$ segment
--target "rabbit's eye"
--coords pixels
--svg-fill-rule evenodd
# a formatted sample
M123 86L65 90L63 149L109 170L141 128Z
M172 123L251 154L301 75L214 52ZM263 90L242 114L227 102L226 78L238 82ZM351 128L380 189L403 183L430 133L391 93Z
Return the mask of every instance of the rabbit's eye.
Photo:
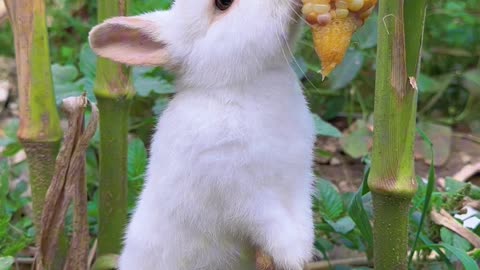
M227 10L232 4L233 4L234 0L215 0L216 7L220 10L223 11Z

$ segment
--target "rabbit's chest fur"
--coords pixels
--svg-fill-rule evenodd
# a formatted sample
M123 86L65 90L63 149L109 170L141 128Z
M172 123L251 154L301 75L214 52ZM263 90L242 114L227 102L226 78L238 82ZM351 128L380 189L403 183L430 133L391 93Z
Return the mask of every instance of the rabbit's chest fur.
M160 119L153 140L145 186L127 234L126 253L131 248L140 250L150 248L146 257L155 257L156 261L146 265L154 269L249 269L240 265L243 260L252 263L251 253L246 250L251 249L255 237L264 237L260 228L263 223L273 222L277 219L305 219L305 230L311 229L309 219L312 151L314 136L313 122L299 84L294 73L288 68L273 71L251 82L235 88L199 89L180 90Z

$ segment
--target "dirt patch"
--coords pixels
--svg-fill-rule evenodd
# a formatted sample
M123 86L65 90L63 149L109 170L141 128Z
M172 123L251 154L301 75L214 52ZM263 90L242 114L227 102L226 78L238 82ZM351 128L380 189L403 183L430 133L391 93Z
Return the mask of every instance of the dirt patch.
M321 177L332 181L338 188L342 192L355 192L362 182L364 166L360 160L352 159L341 152L338 140L326 139L321 139L316 143L322 149L328 148L330 153L333 153L333 156L327 160L322 158L317 157L315 165L315 172ZM441 166L436 167L436 172L437 178L443 178L452 176L462 169L465 165L480 162L480 142L475 138L468 134L460 133L455 133L452 139L452 145L451 152L446 162ZM416 171L417 175L426 178L428 175L429 165L424 159L417 159L415 163ZM480 177L474 177L471 181L476 184L480 184Z

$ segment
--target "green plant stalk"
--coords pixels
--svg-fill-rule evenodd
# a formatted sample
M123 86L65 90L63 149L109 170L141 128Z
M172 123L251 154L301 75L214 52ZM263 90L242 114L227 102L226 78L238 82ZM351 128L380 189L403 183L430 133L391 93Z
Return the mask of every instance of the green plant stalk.
M17 135L19 140L23 145L26 153L29 166L30 182L32 193L32 202L34 218L33 222L37 231L40 231L40 222L46 195L54 172L56 158L63 135L60 125L60 119L56 105L50 63L48 36L46 22L45 3L41 0L6 0L5 2L14 33L15 41L17 72L19 95L20 126ZM61 237L59 253L55 264L59 270L66 255L66 237Z
M127 220L127 163L129 108L134 92L129 78L130 74L129 69L124 66L105 59L97 59L97 74L94 91L97 98L100 115L100 134L101 138L100 147L99 216L98 255L118 254L121 250L123 234ZM99 23L110 17L126 15L127 5L127 0L98 0L98 13Z
M375 269L382 270L399 269L407 269L408 235L408 215L409 205L417 189L414 168L414 148L416 124L417 98L416 79L419 72L426 0L379 0L379 6L377 68L375 100L374 125L374 142L372 154L372 167L368 182L373 195L374 217L374 259Z

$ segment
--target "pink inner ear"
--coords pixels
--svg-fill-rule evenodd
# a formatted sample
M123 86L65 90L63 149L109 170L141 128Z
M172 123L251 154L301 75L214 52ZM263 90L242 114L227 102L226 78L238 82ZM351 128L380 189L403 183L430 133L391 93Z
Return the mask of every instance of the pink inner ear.
M102 24L94 28L90 34L90 44L95 53L105 58L130 65L142 65L151 66L166 65L168 61L165 43L157 40L152 36L156 31L154 23L138 18L128 17L118 17L106 21Z

